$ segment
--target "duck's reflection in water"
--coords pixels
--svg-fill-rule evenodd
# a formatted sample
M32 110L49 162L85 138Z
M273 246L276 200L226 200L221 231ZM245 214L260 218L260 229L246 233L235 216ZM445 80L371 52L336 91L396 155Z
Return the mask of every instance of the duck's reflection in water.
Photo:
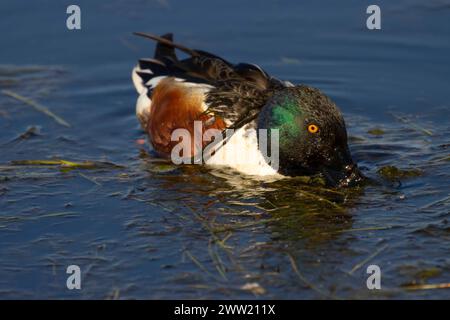
M159 187L166 190L161 192L160 200L164 199L177 201L180 209L187 206L199 216L213 218L215 224L222 223L227 226L221 229L233 229L232 224L239 220L240 224L251 226L252 220L257 225L257 220L266 221L259 224L267 226L266 232L270 229L270 238L275 241L307 239L308 245L332 240L347 230L352 228L352 220L351 209L355 201L363 192L363 188L353 188L331 189L323 186L318 179L302 177L295 178L277 179L269 177L258 178L245 176L228 170L224 168L209 168L197 165L176 167L167 162L155 161L147 158L144 167L151 176L152 184L157 180Z

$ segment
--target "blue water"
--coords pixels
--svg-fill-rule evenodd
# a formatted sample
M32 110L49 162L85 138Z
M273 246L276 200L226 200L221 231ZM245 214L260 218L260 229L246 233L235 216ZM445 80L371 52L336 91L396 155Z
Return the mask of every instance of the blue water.
M82 30L69 31L66 27L68 1L5 1L0 2L1 49L0 54L0 87L39 102L71 124L68 129L22 102L0 92L0 298L122 298L268 298L291 299L326 298L450 298L450 289L411 289L410 285L450 283L449 173L450 1L377 1L382 11L382 30L370 31L366 27L368 1L229 1L218 3L207 1L140 0L76 1L81 8ZM147 147L135 143L146 136L140 131L134 113L136 94L129 75L138 58L152 55L154 43L131 35L134 30L161 34L173 31L178 42L223 56L230 61L256 63L279 78L320 88L340 106L347 122L352 153L366 174L379 183L356 190L316 190L295 180L274 183L254 181L231 171L195 167L175 168L147 155ZM51 159L106 161L124 166L117 168L62 170L54 166L13 166L12 160ZM389 182L376 172L387 165L407 170L420 170L420 175ZM66 267L76 263L82 270L82 290L66 289ZM366 267L371 264L379 265L382 273L382 290L368 290ZM24 139L19 136L33 126L38 134ZM368 133L376 127L385 132L378 136Z

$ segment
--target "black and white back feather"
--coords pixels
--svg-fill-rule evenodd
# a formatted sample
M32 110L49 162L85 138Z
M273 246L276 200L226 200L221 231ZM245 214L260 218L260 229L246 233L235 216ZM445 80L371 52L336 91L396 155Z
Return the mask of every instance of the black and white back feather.
M157 41L154 58L141 59L133 71L133 81L139 94L151 98L152 91L161 79L168 77L173 77L180 81L195 85L204 86L206 94L205 103L207 107L205 112L218 116L225 120L228 128L237 129L253 121L257 116L260 110L276 90L291 85L270 76L257 65L246 63L233 64L218 56L201 50L194 50L173 42L173 37L171 33L159 36L143 33L134 34ZM188 54L190 57L179 61L174 50L178 49Z

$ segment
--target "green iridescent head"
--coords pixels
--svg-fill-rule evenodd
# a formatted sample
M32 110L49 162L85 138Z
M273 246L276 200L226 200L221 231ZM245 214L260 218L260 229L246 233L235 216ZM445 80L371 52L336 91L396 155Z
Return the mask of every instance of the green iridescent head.
M318 90L305 86L287 87L276 93L263 108L258 118L258 128L265 129L279 129L279 173L291 176L321 174L333 185L348 185L361 180L362 176L353 161L347 143L347 134L344 120L340 111L330 99Z

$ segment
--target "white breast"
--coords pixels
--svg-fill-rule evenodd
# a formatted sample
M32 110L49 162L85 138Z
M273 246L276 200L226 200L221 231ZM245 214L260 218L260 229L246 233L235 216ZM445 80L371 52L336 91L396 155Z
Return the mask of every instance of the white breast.
M258 147L257 134L255 129L239 128L223 147L218 150L212 157L207 160L206 165L212 165L227 166L245 174L257 176L279 176L281 179L283 176L277 173L278 172L267 163Z

